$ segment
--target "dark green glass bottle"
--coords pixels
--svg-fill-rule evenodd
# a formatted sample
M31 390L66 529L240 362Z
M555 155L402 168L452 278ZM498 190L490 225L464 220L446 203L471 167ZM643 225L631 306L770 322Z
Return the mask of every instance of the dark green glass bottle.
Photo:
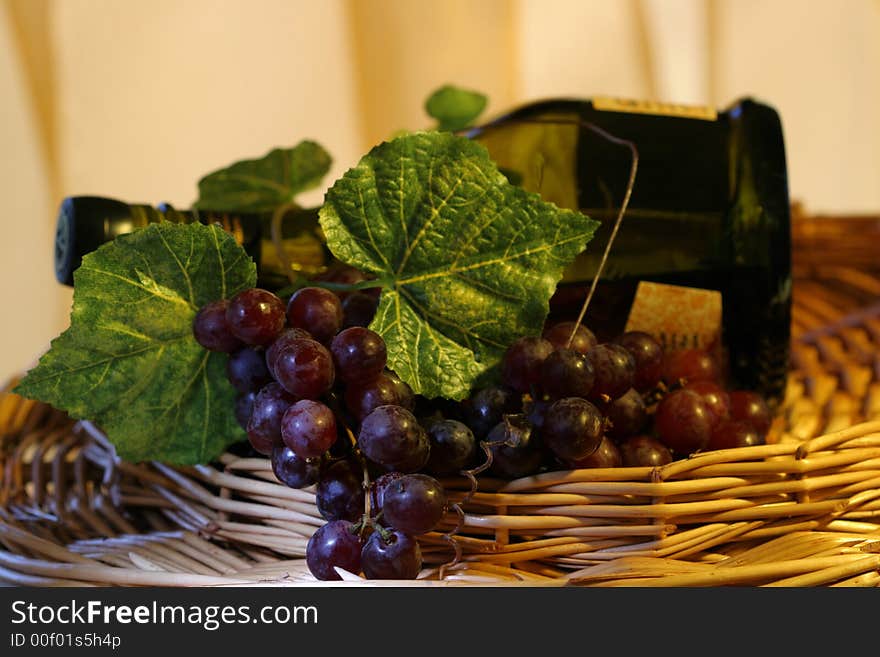
M468 133L483 145L511 180L561 206L581 211L602 223L589 247L568 270L551 303L551 318L567 319L576 317L595 272L626 190L631 164L631 151L600 136L589 125L635 144L640 159L631 199L584 323L606 340L622 332L640 280L721 291L722 299L722 341L732 385L757 390L776 403L784 392L789 356L791 290L790 210L783 136L779 115L772 107L746 98L719 112L710 109L606 99L582 100L556 99L528 104Z
M272 239L272 213L251 214L177 210L165 203L157 207L141 204L130 204L111 198L91 196L76 196L64 199L58 212L55 246L55 267L57 280L64 285L73 285L73 273L81 262L83 256L116 237L155 222L168 221L179 223L201 222L206 224L218 223L235 237L257 265L259 286L274 290L286 286L290 281L289 274L297 274L309 278L324 271L330 259L318 222L318 208L301 208L292 206L279 217L277 240Z

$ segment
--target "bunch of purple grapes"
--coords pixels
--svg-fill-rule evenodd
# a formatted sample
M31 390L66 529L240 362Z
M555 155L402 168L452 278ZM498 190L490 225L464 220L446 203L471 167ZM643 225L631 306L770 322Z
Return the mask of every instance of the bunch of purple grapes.
M541 337L522 337L509 346L502 362L502 387L480 391L467 402L479 415L495 420L507 418L487 432L492 444L514 433L527 439L501 441L495 451L494 474L504 477L526 476L547 469L606 467L659 466L701 451L757 445L764 443L772 418L764 398L750 390L725 390L719 365L706 349L686 349L665 353L660 343L646 332L627 331L611 342L599 344L589 328L566 321L548 327ZM485 400L497 400L491 410ZM511 433L512 418L516 418L516 430Z
M474 451L474 435L463 425L437 425L428 430L413 414L415 397L410 387L386 368L386 346L382 337L365 327L375 310L375 295L359 292L345 295L317 287L302 287L285 302L269 290L254 288L245 290L228 300L219 300L199 309L193 324L194 337L206 349L229 353L227 377L238 393L235 412L253 450L270 458L277 479L296 489L315 485L317 509L327 522L314 533L306 547L308 569L320 580L340 579L336 567L372 578L415 579L423 564L417 536L435 529L447 509L444 487L425 472L454 471L462 450Z
M340 579L336 567L371 578L408 579L417 577L423 565L418 536L437 529L450 506L439 478L484 471L497 478L512 479L557 469L662 465L697 451L762 444L770 424L770 413L761 396L746 390L725 391L719 367L708 352L695 349L665 353L658 341L644 332L626 332L612 342L599 344L589 328L569 321L549 325L540 337L519 337L504 352L496 383L478 388L463 402L424 399L387 368L387 351L382 337L368 329L379 299L372 290L335 293L322 287L304 287L285 301L270 291L254 288L204 306L192 324L195 338L206 349L229 353L227 375L238 393L235 412L253 450L270 458L277 480L294 488L314 486L317 508L326 522L309 540L306 551L307 566L319 580ZM365 280L359 271L341 269L324 276L325 282L350 284Z

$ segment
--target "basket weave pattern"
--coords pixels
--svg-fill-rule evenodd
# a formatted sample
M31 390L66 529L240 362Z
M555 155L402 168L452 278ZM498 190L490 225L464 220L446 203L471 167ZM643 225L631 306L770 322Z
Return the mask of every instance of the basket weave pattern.
M451 512L439 529L420 538L426 567L417 581L393 585L556 585L643 586L774 585L791 586L842 585L880 585L880 281L869 247L880 243L880 221L795 221L795 271L791 372L786 396L766 445L704 453L657 468L590 469L547 473L510 482L480 477L480 489L465 506L464 523L453 539L462 553L459 563L448 566L455 553L448 534L459 521ZM303 559L307 538L323 523L310 490L293 490L276 481L268 460L224 454L217 464L185 468L120 462L102 433L88 422L74 422L55 409L5 392L0 400L0 581L29 585L314 585ZM465 480L444 481L452 499L460 500L470 487ZM346 573L340 585L381 585Z

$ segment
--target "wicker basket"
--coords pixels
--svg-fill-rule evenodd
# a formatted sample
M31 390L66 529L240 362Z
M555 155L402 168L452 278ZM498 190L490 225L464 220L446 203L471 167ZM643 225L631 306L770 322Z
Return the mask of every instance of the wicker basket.
M480 490L468 501L460 531L449 537L460 518L451 512L439 529L420 538L426 567L415 582L370 582L346 572L338 585L713 586L717 585L836 586L880 585L880 271L873 270L880 237L880 220L863 218L829 221L796 218L792 370L785 398L766 445L704 453L657 468L590 469L547 473L510 482L480 478ZM103 435L88 422L74 422L56 410L6 392L0 400L0 545L0 580L22 585L315 585L303 559L307 539L322 522L310 490L293 490L276 481L267 459L223 455L216 466L174 468L158 463L132 464L119 461ZM444 481L453 499L461 499L469 487L465 479ZM462 558L450 567L457 548Z

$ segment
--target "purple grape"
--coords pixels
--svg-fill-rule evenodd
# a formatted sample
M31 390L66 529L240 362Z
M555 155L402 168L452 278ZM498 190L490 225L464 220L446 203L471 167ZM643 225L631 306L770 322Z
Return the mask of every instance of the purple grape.
M337 427L335 417L331 409L321 402L309 400L300 400L289 407L282 418L281 427L281 433L284 443L301 458L306 459L319 457L327 451L337 439Z
M711 381L697 381L688 384L685 388L698 394L709 409L712 415L712 423L714 427L729 416L730 406L730 398L727 392L719 385Z
M476 452L476 442L473 432L464 424L456 420L446 419L431 423L427 431L430 442L430 455L427 465L427 470L435 475L444 476L456 474L469 465L474 459Z
M253 391L245 393L241 393L236 396L235 403L235 417L240 426L246 431L248 423L252 413L254 401L257 393Z
M749 422L741 420L723 420L714 427L707 445L706 450L715 450L750 446L764 444L765 440L761 433Z
M378 517L383 508L384 496L385 491L390 483L404 476L403 473L391 471L381 475L370 483L369 491L370 499L370 514L372 518L379 518L379 523L384 526L388 526L387 521L382 517Z
M623 466L628 467L658 467L672 462L672 455L668 448L661 442L649 436L642 435L633 437L621 444L620 451L623 458Z
M369 579L408 580L416 578L421 570L422 562L421 552L418 542L410 536L398 530L391 530L384 535L377 531L370 535L363 547L361 555L361 562L364 575Z
M582 325L577 325L577 329L570 345L567 343L576 324L574 321L565 321L547 328L544 332L542 337L551 343L554 348L559 349L571 349L581 354L585 354L597 344L597 339L590 329Z
M343 315L343 328L347 328L355 326L368 327L374 318L378 303L378 297L362 292L353 292L342 301Z
M387 375L393 383L397 397L399 401L397 405L404 407L408 410L413 411L415 407L415 395L412 390L412 388L395 373L391 371L387 371Z
M756 393L748 390L735 390L729 393L730 411L730 418L745 421L753 425L761 435L765 435L771 426L772 420L770 411L764 399Z
M616 342L625 348L633 357L635 365L633 388L642 393L652 390L659 382L663 373L664 353L661 344L648 333L637 331L630 331L622 334Z
M333 567L337 567L357 575L361 569L361 559L362 541L356 532L353 523L343 520L334 520L320 527L309 540L306 547L306 563L311 573L318 579L324 581L333 581L342 579Z
M258 390L272 381L272 377L268 370L263 352L252 347L244 347L230 355L227 364L227 377L229 381L238 392L245 393Z
M330 348L339 378L346 384L365 384L377 377L384 371L387 359L387 350L383 338L373 331L362 327L351 327L340 332L334 337Z
M346 408L354 415L357 420L361 421L375 409L384 405L394 405L406 407L407 402L405 390L398 379L385 372L366 384L349 386L345 388L344 399ZM408 403L414 403L411 395Z
M594 374L594 381L592 389L589 395L590 400L599 402L606 401L606 397L612 401L627 392L633 385L635 370L635 361L630 353L622 346L611 343L603 343L596 346L588 352L587 358L593 366Z
M677 454L687 455L706 447L710 437L714 419L712 413L699 394L688 389L679 389L667 395L658 405L654 420L654 427L662 442Z
M270 344L281 332L285 323L284 305L280 298L268 291L258 288L250 288L239 293L231 299L226 311L226 320L231 332L247 345L265 346Z
M491 386L477 390L469 399L462 402L462 419L472 430L476 438L481 439L487 435L492 428L502 421L503 415L518 413L521 409L521 395L509 388L500 386Z
M376 408L361 423L357 443L363 454L372 461L389 469L404 472L413 472L422 468L428 460L430 452L430 442L425 431L411 412L401 407L392 405L384 405Z
M193 320L193 336L202 347L211 351L230 353L242 347L244 343L232 333L226 319L226 312L229 304L229 300L219 300L207 304L200 309Z
M525 417L521 415L509 415L490 431L486 439L489 443L500 443L490 447L493 457L492 464L490 468L491 473L501 478L512 479L534 474L544 461L545 455L537 433Z
M274 447L271 456L271 462L273 473L280 482L292 488L302 488L312 485L317 482L320 469L320 463L318 459L309 460L298 457L288 446Z
M554 400L549 400L540 399L536 400L530 400L524 408L528 422L536 429L540 431L543 427L547 412Z
M594 377L593 366L585 355L574 350L561 348L554 351L545 359L541 367L541 388L551 399L560 399L566 397L587 397L593 387Z
M610 424L606 431L607 436L618 442L642 432L647 420L647 413L646 406L642 397L635 389L631 389L623 395L613 401L606 407L605 412Z
M574 469L597 468L614 468L623 466L623 458L621 452L615 443L606 436L602 440L598 448L593 452L587 456L580 459L568 460L564 462L568 467Z
M353 522L359 520L364 512L363 468L353 460L345 459L336 461L327 463L321 468L316 488L316 505L321 516L327 520L348 520Z
M596 450L601 442L604 429L604 418L596 407L585 399L574 397L559 399L551 405L546 413L541 434L545 444L560 459L567 460L584 458Z
M389 483L385 489L383 503L383 514L390 526L407 534L423 534L435 528L445 513L447 500L442 486L434 478L421 474L408 474Z
M720 371L718 365L713 358L707 351L699 349L685 349L666 354L664 359L663 374L664 381L670 385L676 385L680 383L692 383L696 381L711 381L718 382L720 378Z
M271 344L265 351L265 357L267 368L273 378L275 377L274 366L275 361L279 352L293 341L297 339L313 339L311 335L305 330L297 328L288 328L283 331Z
M330 391L335 379L335 370L332 357L328 349L315 340L305 339L295 339L279 350L274 361L274 371L277 381L292 394L304 399L318 399Z
M540 382L541 365L553 350L552 344L543 338L537 337L522 337L513 342L507 349L502 360L502 377L506 385L521 393L527 393Z
M295 328L300 328L307 331L318 341L322 343L327 343L342 329L343 313L342 305L338 296L329 290L316 287L305 287L296 291L289 299L286 311L288 325Z
M274 447L282 445L281 428L282 417L288 408L295 402L296 398L286 391L278 384L274 382L266 385L256 394L247 428L248 437L255 450L267 456L271 453Z

